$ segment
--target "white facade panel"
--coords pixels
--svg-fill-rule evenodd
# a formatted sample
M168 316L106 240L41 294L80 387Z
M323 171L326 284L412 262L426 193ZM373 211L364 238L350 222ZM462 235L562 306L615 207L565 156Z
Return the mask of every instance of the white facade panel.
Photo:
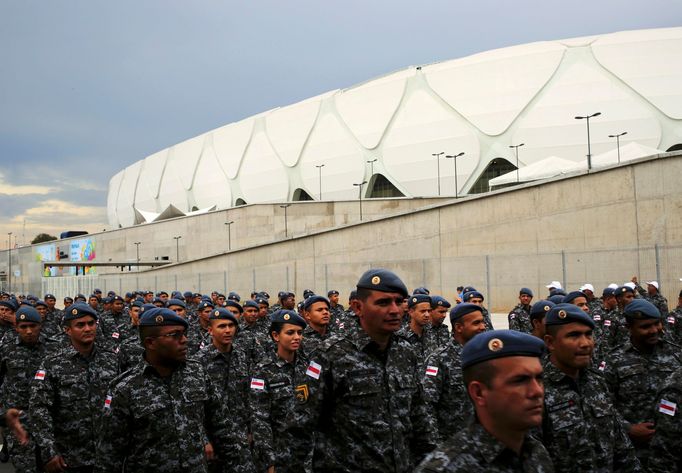
M172 171L179 178L185 190L189 190L192 186L192 181L202 150L205 139L205 135L199 135L197 137L187 140L172 147L172 152L169 156L166 172Z
M143 161L139 161L125 168L123 172L123 177L116 202L117 210L118 224L110 223L113 227L117 227L119 223L122 227L133 225L135 218L133 207L136 197L138 181Z
M256 131L253 136L245 155L239 174L239 181L243 196L247 203L264 202L283 200L287 200L289 191L288 176L283 164L279 159L270 144L264 131Z
M232 204L232 195L230 183L224 174L218 162L212 147L207 146L201 156L195 177L192 192L195 206L199 209L208 208L215 205L219 208L229 208Z
M235 123L230 124L215 130L212 132L213 144L217 159L227 177L233 179L237 176L244 152L250 140L254 124L254 119L251 118Z

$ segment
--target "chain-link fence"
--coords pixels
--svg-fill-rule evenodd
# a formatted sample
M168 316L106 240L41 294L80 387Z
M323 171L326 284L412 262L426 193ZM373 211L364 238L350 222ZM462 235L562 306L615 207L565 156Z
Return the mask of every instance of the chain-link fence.
M122 293L136 289L189 291L207 293L216 290L221 292L236 291L245 296L252 291L267 290L273 297L279 290L290 290L300 294L306 287L324 294L331 289L340 290L344 299L354 286L360 274L371 267L387 267L401 276L409 288L424 286L447 297L453 297L458 285L472 285L485 294L487 305L494 311L504 311L516 304L519 287L529 287L535 291L536 299L546 296L545 284L558 279L567 289L576 289L585 283L592 283L598 292L611 283L622 284L637 275L641 281L655 280L660 283L662 293L669 299L676 301L682 275L682 246L655 246L644 248L618 248L590 251L572 251L519 255L486 255L445 258L384 260L342 263L322 263L311 260L299 260L247 268L205 271L189 274L181 271L161 270L87 276L42 278L42 293L52 293L59 297L91 293L95 288ZM14 286L15 292L22 289Z

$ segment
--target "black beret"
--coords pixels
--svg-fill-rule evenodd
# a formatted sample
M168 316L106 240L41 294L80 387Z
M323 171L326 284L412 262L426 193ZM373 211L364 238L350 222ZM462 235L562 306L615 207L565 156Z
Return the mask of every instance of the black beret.
M432 308L441 307L450 308L451 304L443 297L442 296L434 295L435 296L431 296L431 302Z
M581 291L573 291L564 296L561 303L565 304L569 304L577 298L581 297L586 298L586 295Z
M635 299L624 307L623 312L626 317L634 319L661 319L661 312L649 301L642 299Z
M546 316L545 321L545 325L563 325L576 322L589 326L590 328L594 328L595 326L593 319L585 312L577 306L569 303L562 303L553 307Z
M531 317L540 316L545 316L556 304L550 300L538 300L532 307L530 313Z
M186 330L188 327L188 321L179 316L173 311L169 309L157 307L153 309L145 310L140 317L140 321L139 323L140 327L147 326L177 326L175 325L183 326Z
M408 297L408 307L411 308L421 303L427 303L431 306L432 301L431 297L429 295L420 293L416 293Z
M467 302L473 298L479 298L483 300L484 300L484 296L479 292L474 290L475 291L469 291L464 293L463 296L463 302Z
M179 306L186 309L186 304L182 301L178 299L168 299L166 303L166 307L175 306Z
M99 318L97 312L91 307L87 304L79 302L76 302L70 306L66 309L64 314L63 321L69 321L88 316L91 316L95 319Z
M635 291L632 287L628 286L619 286L615 291L615 296L617 297L629 292L630 293L634 294L636 292Z
M41 316L35 308L28 306L22 306L16 313L16 323L25 322L29 322L41 324L42 320Z
M210 301L202 300L197 306L197 310L199 311L203 311L204 309L208 307L210 308L214 308L214 304Z
M495 359L512 356L542 357L545 346L544 342L540 339L531 335L513 330L494 330L481 333L472 338L464 347L462 351L462 369L466 369L470 366L483 362Z
M306 299L311 296L316 294L313 291L309 289L305 289L303 292L303 298Z
M465 316L476 311L482 312L482 308L478 305L467 303L462 303L457 305L451 310L450 315L450 320L453 325L456 321Z
M241 305L237 302L231 299L230 299L226 301L225 306L228 307L234 307L238 309L239 313L243 313L243 309Z
M339 295L339 291L335 290L332 290L328 291L328 297L331 297L333 295Z
M115 295L109 298L112 303L116 301L124 302L124 300L121 296L117 295Z
M366 289L389 293L399 293L405 298L409 295L405 285L396 274L386 269L377 268L366 271L360 278L356 286L359 289Z
M235 292L229 292L227 299L237 301L235 302L240 302L241 298L239 294Z
M305 299L304 304L303 306L305 310L309 310L310 307L314 304L318 302L322 302L326 304L328 308L330 307L330 303L328 299L322 296L313 294L313 295Z
M430 291L425 287L419 287L415 289L414 288L413 294L417 294L430 295Z
M269 307L269 302L267 298L262 297L258 297L256 300L257 303L259 304L263 304Z
M257 301L253 300L247 300L243 305L244 308L249 307L256 308L254 309L259 309L259 306Z
M44 300L53 299L51 300L56 300L56 297L52 294L48 294L50 293L46 294L45 293Z
M534 297L533 291L531 289L527 288L523 287L525 288L521 288L519 292L519 295L527 295L531 297Z
M215 308L211 313L208 320L220 320L218 319L226 320L230 320L235 323L238 328L239 324L236 316L228 310L224 308Z
M297 325L303 328L307 325L304 319L294 311L290 310L281 309L276 311L270 316L273 323L287 323Z
M606 298L607 297L615 296L615 293L616 289L609 287L605 287L602 293L602 297Z

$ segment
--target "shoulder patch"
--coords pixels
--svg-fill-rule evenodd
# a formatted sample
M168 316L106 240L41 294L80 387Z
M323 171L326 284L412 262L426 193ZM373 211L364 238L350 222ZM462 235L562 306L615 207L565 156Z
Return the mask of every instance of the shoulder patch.
M105 399L104 405L104 409L110 409L111 407L112 395L108 394Z
M46 375L46 371L44 370L37 370L37 372L35 374L34 379L39 380L44 380Z
M599 372L600 371L604 371L606 367L606 361L601 361L598 367Z
M250 388L253 390L264 390L265 388L265 383L263 379L253 378L251 379Z
M439 370L438 367L432 366L427 366L425 374L429 376L437 376Z
M319 379L322 370L322 366L314 361L312 360L311 360L308 366L305 374L315 379Z
M658 407L658 411L664 414L671 416L676 416L676 408L677 404L675 402L669 401L665 399L661 399Z

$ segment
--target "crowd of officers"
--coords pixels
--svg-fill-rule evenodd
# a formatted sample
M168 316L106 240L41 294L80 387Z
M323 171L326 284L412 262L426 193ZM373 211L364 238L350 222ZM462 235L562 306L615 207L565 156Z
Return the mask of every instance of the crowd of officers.
M0 406L8 421L4 442L16 472L365 472L611 472L682 472L682 291L676 308L670 311L656 281L648 281L645 290L634 277L628 284L607 286L598 298L590 283L568 293L554 280L545 299L533 303L534 293L525 287L519 291L519 304L508 314L509 330L495 330L482 293L471 287L460 288L452 303L422 287L409 292L398 276L385 268L364 272L350 296L347 310L339 302L339 291L329 291L325 297L307 289L297 305L295 294L282 290L273 305L267 292L255 292L245 301L237 294L135 291L124 295L93 293L64 299L64 310L57 309L55 296L48 294L42 299L0 293Z

